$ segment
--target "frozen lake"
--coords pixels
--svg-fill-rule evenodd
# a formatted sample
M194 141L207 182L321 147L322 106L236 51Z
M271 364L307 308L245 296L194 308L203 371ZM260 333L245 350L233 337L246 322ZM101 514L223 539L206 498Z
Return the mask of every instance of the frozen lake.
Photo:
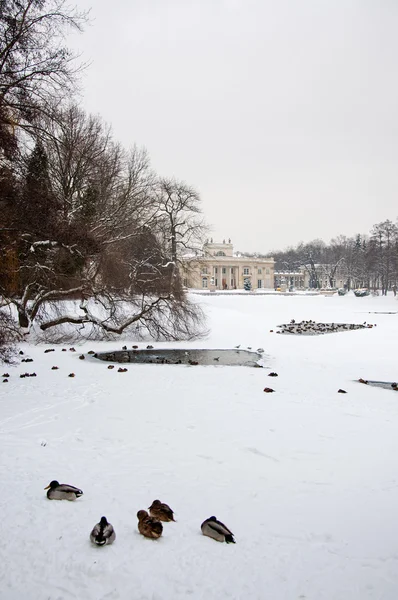
M262 358L262 353L254 352L248 350L234 349L202 349L192 348L188 349L180 348L153 348L155 349L126 350L110 351L97 353L95 357L103 361L112 362L136 364L163 364L178 365L185 364L193 366L218 366L222 365L227 366L239 366L258 367Z

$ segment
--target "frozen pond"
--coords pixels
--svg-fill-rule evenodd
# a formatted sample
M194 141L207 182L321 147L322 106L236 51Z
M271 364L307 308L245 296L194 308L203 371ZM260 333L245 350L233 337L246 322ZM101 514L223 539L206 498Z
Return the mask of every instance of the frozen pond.
M364 383L370 386L379 387L385 389L396 391L398 391L398 384L395 382L378 381L370 380L360 380L359 383Z
M264 366L258 362L264 357L261 353L240 349L157 349L132 350L124 350L98 353L94 356L103 361L123 363L152 364L185 364L193 366L200 365L213 365L259 367Z

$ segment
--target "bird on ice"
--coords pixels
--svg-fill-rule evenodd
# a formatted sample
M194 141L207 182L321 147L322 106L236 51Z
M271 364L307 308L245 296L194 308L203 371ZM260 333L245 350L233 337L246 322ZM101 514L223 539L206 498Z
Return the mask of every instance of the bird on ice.
M83 491L77 487L67 484L61 484L57 481L53 480L48 486L43 489L47 490L47 498L51 500L66 500L73 501L83 495Z
M166 522L175 521L173 511L167 504L163 503L159 500L154 500L148 510L151 516L160 521Z
M138 524L138 529L141 534L146 537L153 539L158 539L162 535L163 529L162 523L149 515L146 510L141 510L137 512Z
M108 544L112 544L116 537L114 529L112 525L107 521L106 517L102 516L100 520L94 527L90 534L90 541L94 544L101 546Z
M231 543L235 543L234 537L232 532L220 521L213 515L202 523L201 528L203 535L210 537L217 541L222 542Z

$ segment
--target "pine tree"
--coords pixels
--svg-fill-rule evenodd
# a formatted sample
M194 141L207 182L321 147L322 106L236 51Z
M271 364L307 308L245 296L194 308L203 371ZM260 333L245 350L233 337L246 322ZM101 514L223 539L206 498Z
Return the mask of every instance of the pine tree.
M39 140L36 144L28 160L25 184L20 205L20 223L25 231L33 236L34 240L53 238L52 232L56 226L57 215L56 207L52 193L48 169L48 159L42 144Z
M249 278L246 278L244 281L244 289L247 291L251 291L252 287L252 286L251 282Z

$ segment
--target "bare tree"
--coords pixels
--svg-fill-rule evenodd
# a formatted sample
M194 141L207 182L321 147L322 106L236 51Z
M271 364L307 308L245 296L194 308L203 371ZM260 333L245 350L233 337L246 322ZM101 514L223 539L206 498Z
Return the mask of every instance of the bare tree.
M321 268L322 272L326 278L330 288L336 287L336 277L338 274L347 277L346 264L349 245L349 239L344 236L339 236L331 240L330 244L325 246L322 253L321 260ZM347 287L347 280L345 284Z
M64 44L64 31L69 28L80 30L87 19L87 14L67 5L66 0L1 0L0 9L0 95L4 109L4 117L12 128L19 126L31 126L38 113L44 110L50 99L65 97L73 91L76 83L76 76L79 70L73 54Z
M169 250L170 260L177 264L185 250L193 250L202 247L204 236L207 230L202 214L199 194L191 186L173 179L161 178L158 183L157 192L154 201L162 233Z
M312 288L320 288L321 284L319 280L319 271L317 267L322 261L322 256L325 246L324 240L314 240L306 244L300 244L298 247L298 251L301 263L307 271L309 275L309 286Z
M398 227L389 220L376 224L371 231L371 248L373 256L373 263L380 281L382 290L382 295L387 295L387 291L395 281L396 252L398 233Z
M201 321L201 310L190 305L179 283L175 281L168 246L160 233L163 227L162 215L153 199L155 179L146 152L134 147L128 153L113 141L110 132L99 119L90 117L73 106L58 113L57 119L48 123L49 136L40 138L46 153L35 149L29 162L35 169L28 169L29 194L21 194L22 214L24 206L35 198L50 205L46 212L53 215L48 228L45 214L28 224L20 217L16 225L17 236L14 241L19 250L19 288L16 294L2 294L16 306L20 325L28 330L37 321L43 330L66 323L81 325L89 323L104 333L120 333L129 327L145 324L147 328L161 336L169 331L170 336L193 335L195 325ZM62 300L80 300L72 313L62 311ZM101 315L96 312L97 306L102 306Z
M202 248L207 229L202 215L199 195L193 187L173 179L160 178L158 182L153 204L156 209L157 227L158 234L161 238L168 253L169 263L172 269L172 277L171 282L177 294L181 288L181 266L186 274L187 264L182 265L181 261L188 252L197 252Z

